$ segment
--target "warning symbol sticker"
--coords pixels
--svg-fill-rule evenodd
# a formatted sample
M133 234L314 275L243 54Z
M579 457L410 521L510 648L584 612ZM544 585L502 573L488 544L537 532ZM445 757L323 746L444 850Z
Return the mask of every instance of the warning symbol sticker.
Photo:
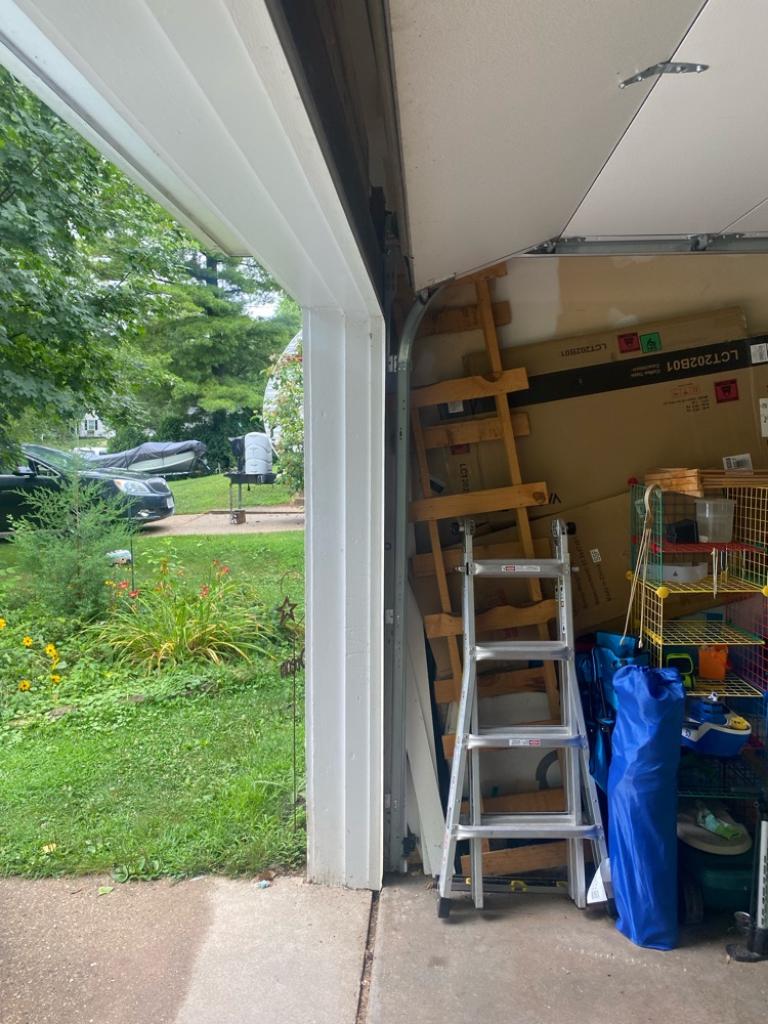
M623 353L636 352L641 350L641 343L639 334L635 332L633 333L618 334L617 338L619 351Z
M662 350L662 344L660 332L651 332L640 335L640 344L643 352L648 353L656 352Z
M739 400L738 383L736 379L725 380L714 382L714 389L716 401L720 403Z

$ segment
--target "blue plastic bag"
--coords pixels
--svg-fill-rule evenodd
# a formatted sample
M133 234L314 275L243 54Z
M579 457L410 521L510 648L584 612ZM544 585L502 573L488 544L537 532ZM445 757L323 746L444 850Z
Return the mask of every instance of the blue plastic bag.
M618 912L617 929L637 945L664 950L674 948L678 939L677 885L677 779L685 701L685 691L678 670L628 666L618 670L612 679L618 704L608 785L609 825L609 852L614 896Z

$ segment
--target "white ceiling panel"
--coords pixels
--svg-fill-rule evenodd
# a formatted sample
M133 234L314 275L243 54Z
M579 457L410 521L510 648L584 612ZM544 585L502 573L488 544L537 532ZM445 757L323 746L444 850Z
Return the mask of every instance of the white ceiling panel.
M499 259L561 232L652 87L651 82L620 90L617 82L648 65L670 57L703 5L700 0L533 0L390 0L390 16L410 234L418 287Z
M764 0L710 0L673 58L678 61L707 63L710 69L700 74L664 74L566 230L565 235L606 236L681 235L730 231L768 231L768 209L758 206L768 195L768 136L765 125L768 96L768 63L764 57L768 34L768 3ZM632 93L634 84L622 91Z

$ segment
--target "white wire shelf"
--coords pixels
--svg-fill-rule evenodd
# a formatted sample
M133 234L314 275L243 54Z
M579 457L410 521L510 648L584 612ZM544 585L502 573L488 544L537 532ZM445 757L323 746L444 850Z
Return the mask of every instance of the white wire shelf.
M768 585L749 581L724 572L717 577L717 583L711 574L695 582L665 581L661 582L652 579L638 580L647 589L651 590L658 595L666 597L662 590L666 590L668 595L679 594L709 594L716 598L720 594L728 593L763 594L768 597Z
M747 645L762 645L766 642L762 637L719 620L693 619L691 620L674 620L663 622L663 633L657 632L652 626L644 625L643 632L652 642L659 646L673 646L715 644L726 644L730 646Z
M686 690L686 696L705 697L713 693L724 698L739 698L762 699L765 695L763 691L734 674L728 674L724 680L703 679L695 676L693 687Z

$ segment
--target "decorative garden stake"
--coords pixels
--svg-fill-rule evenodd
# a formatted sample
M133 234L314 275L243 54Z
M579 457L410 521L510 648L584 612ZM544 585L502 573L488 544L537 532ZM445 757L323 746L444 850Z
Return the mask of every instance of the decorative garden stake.
M298 827L297 814L298 795L297 768L297 673L305 669L305 647L303 643L297 655L297 651L299 636L303 637L303 622L296 620L295 612L298 604L291 601L287 593L282 602L276 609L280 617L280 626L290 634L292 647L292 656L280 663L280 673L282 678L292 677L292 704L293 746L292 757L293 779L293 813L294 833Z

